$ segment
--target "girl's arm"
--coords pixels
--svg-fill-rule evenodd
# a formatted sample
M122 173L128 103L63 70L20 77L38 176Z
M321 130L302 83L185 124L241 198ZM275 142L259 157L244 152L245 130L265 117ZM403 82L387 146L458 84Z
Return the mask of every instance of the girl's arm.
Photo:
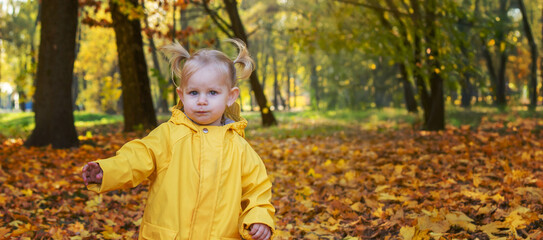
M265 166L260 158L254 150L247 144L244 158L242 182L242 197L241 201L242 211L239 222L239 231L244 239L253 239L250 229L253 225L257 226L262 224L268 226L272 236L273 237L275 226L274 218L275 210L271 202L271 182L266 172Z
M89 184L87 189L100 193L118 189L129 188L134 187L138 185L155 171L157 164L157 160L161 160L169 157L168 151L169 147L169 126L166 124L162 124L151 132L149 135L142 139L134 140L127 143L117 152L116 156L106 159L95 161L103 171L101 184Z

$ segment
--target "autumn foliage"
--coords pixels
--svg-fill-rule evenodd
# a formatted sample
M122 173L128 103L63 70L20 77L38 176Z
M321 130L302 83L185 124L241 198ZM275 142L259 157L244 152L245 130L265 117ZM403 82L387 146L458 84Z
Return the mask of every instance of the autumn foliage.
M543 235L543 175L541 162L543 157L542 121L531 119L496 119L492 121L484 120L476 127L448 127L445 131L428 132L406 127L395 129L384 127L368 130L360 126L352 125L330 134L312 134L302 137L277 137L252 134L249 140L266 164L273 183L273 203L277 210L277 239L529 239L541 239ZM111 132L81 138L83 144L79 149L59 150L48 148L24 148L20 139L1 138L0 165L0 238L107 239L136 238L145 202L147 185L100 195L85 190L80 175L80 169L86 161L111 156L124 142L142 135Z

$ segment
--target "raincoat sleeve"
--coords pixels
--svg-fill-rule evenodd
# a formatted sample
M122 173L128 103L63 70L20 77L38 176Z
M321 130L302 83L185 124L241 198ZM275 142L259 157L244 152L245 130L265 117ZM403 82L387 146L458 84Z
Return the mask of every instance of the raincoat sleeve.
M244 239L252 239L248 229L253 223L261 223L269 226L272 232L272 235L270 239L273 238L275 231L275 225L274 218L275 210L271 202L271 182L266 172L265 166L261 159L253 149L247 144L244 155L244 160L242 174L242 193L241 204L242 210L239 222L239 231Z
M115 156L107 159L97 160L103 171L103 178L101 184L89 184L88 189L92 191L100 193L119 189L135 187L152 174L157 168L157 159L164 159L169 157L168 153L169 128L166 124L162 124L151 132L150 134L142 139L133 140L127 143L118 151Z

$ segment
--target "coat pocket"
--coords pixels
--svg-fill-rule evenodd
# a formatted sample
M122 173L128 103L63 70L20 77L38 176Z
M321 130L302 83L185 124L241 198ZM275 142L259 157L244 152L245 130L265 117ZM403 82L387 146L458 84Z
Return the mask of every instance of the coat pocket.
M173 230L169 229L159 226L143 221L142 220L142 225L140 231L140 239L155 239L159 240L166 239L177 239L178 232Z

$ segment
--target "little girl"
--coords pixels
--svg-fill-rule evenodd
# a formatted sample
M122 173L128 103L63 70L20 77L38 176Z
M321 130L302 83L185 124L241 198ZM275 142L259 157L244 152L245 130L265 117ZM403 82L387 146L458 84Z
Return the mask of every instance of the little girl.
M272 238L274 230L274 206L270 203L271 195L271 184L262 161L244 138L244 129L248 122L240 116L240 107L235 101L239 94L237 79L246 78L252 73L253 63L244 44L238 40L228 40L238 46L240 51L238 57L233 61L220 51L212 50L200 50L191 56L182 46L177 43L162 48L164 52L171 54L172 71L181 79L177 90L180 100L178 105L172 109L172 115L169 121L160 125L145 138L129 142L122 147L114 157L87 163L83 168L82 175L88 189L99 193L124 188L135 187L148 177L151 181L148 198L140 228L139 239L193 239L197 240L212 239L247 239L264 240ZM240 72L236 71L235 64L240 64ZM181 70L181 60L186 60Z

